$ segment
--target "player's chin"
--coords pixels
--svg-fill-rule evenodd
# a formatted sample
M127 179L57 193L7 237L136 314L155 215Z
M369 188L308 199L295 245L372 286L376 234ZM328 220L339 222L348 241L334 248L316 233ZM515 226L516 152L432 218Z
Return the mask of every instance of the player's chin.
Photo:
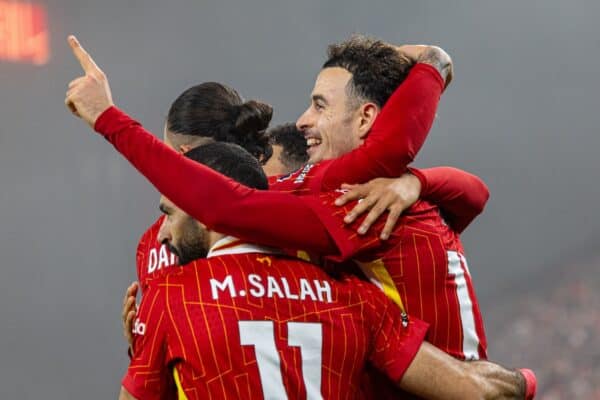
M310 163L316 163L322 160L323 159L322 152L322 144L318 144L320 145L314 145L307 148L307 153L309 158L308 161Z

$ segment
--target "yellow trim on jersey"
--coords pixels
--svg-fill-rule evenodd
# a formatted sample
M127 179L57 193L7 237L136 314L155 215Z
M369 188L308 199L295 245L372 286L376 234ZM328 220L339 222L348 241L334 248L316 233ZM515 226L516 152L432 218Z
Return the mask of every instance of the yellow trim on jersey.
M393 281L382 260L378 259L374 261L365 263L356 261L360 268L370 281L381 289L387 297L391 299L394 303L398 305L402 312L406 312L398 290Z
M298 250L297 253L297 258L298 258L305 261L310 262L311 260L310 256L309 255L306 251Z
M183 389L176 367L173 367L173 374L175 382L177 388L178 398L180 400L188 400L188 399Z

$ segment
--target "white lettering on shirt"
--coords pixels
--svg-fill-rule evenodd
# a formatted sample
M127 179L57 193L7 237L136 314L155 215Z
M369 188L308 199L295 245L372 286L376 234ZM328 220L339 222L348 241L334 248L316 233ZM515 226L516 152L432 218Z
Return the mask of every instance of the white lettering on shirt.
M238 288L230 274L222 280L211 278L210 283L212 299L217 300L223 296L228 296L232 298L250 296L257 298L265 297L304 301L305 300L318 301L328 303L332 303L332 291L329 282L318 280L311 280L303 278L299 278L295 285L291 282L289 278L269 276L261 276L257 274L249 274L247 278L247 284L240 284ZM247 292L244 288L248 288Z

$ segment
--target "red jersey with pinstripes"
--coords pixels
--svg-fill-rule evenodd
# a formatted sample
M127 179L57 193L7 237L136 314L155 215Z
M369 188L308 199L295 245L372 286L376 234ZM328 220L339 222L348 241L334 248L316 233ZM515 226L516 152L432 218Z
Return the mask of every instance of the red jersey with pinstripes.
M350 203L343 207L334 206L334 201L341 193L334 192L320 195L324 207L315 209L332 235L338 235L337 242L346 242L345 248L351 249L348 254L361 268L366 275L390 297L399 299L406 312L431 324L427 340L450 355L460 359L487 359L487 342L481 313L459 235L445 223L437 206L424 201L419 201L404 213L389 239L382 242L378 236L386 222L382 217L374 224L366 235L357 235L356 230L363 218L350 226L344 225L343 218L357 203Z
M414 357L426 333L427 325L415 319L405 328L396 307L375 287L354 277L334 280L320 269L302 261L273 254L244 253L223 255L194 262L184 268L172 268L162 277L151 281L140 306L134 339L134 357L123 381L125 388L135 397L153 399L165 395L165 386L170 367L175 366L184 393L190 399L227 399L280 398L282 392L290 398L314 398L316 392L326 399L348 399L361 398L360 381L366 363L370 363L394 381L399 380Z

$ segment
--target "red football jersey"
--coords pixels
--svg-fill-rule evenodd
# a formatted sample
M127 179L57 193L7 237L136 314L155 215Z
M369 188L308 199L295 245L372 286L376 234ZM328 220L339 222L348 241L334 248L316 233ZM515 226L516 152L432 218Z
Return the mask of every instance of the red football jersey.
M123 380L124 387L135 397L147 399L168 397L169 377L173 368L180 398L199 399L307 398L346 399L361 398L360 379L368 362L394 381L399 381L412 361L426 334L427 324L413 318L405 328L396 307L375 287L354 277L345 277L336 281L314 265L273 253L267 249L245 244L228 237L217 243L207 258L184 268L170 268L165 276L152 280L140 306L134 329L134 356Z
M431 324L427 340L450 355L460 359L475 360L487 358L487 342L481 313L459 235L444 222L438 207L424 201L419 201L404 214L388 240L382 242L378 236L386 221L380 218L365 236L354 233L360 221L355 222L351 227L344 226L343 217L356 204L349 204L343 207L336 207L333 203L340 193L321 194L324 208L313 208L320 214L323 223L329 225L328 230L333 235L338 235L336 242L348 242L344 247L353 249L346 254L361 268L365 275L408 314L419 318Z

